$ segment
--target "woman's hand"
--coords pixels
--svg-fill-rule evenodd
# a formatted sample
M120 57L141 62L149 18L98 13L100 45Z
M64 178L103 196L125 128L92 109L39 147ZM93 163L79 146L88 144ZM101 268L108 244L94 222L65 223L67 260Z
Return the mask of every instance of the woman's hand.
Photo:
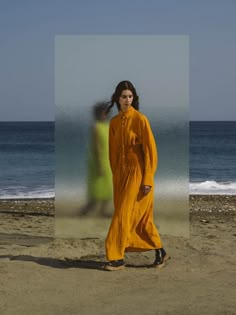
M147 185L143 185L142 187L142 191L144 195L146 195L150 192L152 187Z

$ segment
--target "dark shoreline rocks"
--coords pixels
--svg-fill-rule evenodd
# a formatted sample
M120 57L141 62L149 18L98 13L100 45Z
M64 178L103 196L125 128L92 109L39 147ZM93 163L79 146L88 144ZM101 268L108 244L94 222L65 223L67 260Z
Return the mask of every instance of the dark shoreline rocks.
M220 220L220 219L229 221L227 220L235 219L236 209L236 195L189 195L189 207L190 219L209 220L215 219ZM0 199L0 213L17 214L24 216L25 215L34 215L55 216L55 198L42 198L40 199Z
M1 199L0 202L0 213L6 213L32 215L39 215L54 216L55 212L55 209L54 198L41 198L39 199Z
M214 221L218 221L216 222L222 223L233 220L236 224L236 195L189 195L189 201L190 219L194 220L198 220L204 223L208 223Z

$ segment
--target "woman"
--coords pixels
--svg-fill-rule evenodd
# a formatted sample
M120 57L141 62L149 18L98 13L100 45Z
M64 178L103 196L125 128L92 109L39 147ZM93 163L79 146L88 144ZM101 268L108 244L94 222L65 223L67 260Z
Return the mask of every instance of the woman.
M112 176L108 156L108 143L109 125L106 112L107 108L106 102L97 102L93 108L94 122L91 132L89 151L88 160L88 172L87 187L88 201L86 205L81 208L79 214L88 216L92 215L93 216L110 216L111 210L111 206L113 194L112 189Z
M111 103L107 111L116 103L119 113L111 119L109 129L109 157L113 178L114 205L115 209L105 244L107 260L108 260L103 269L110 271L124 269L124 253L130 251L143 251L155 249L156 257L153 266L160 268L164 266L166 260L170 258L163 249L159 234L153 222L154 177L157 166L157 154L155 142L149 123L146 117L138 111L139 107L138 97L135 89L131 82L127 81L123 81L118 84L114 93L111 99Z

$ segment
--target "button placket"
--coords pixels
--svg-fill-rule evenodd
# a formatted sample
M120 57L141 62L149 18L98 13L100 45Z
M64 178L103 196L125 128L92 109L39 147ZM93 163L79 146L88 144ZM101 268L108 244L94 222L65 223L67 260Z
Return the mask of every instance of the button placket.
M124 129L125 123L125 116L123 114L122 119L122 126Z
M123 165L124 167L125 161L125 144L124 146L125 141L123 140L125 140L125 136L124 132L125 122L126 118L124 114L122 117L122 147L121 145L122 153Z

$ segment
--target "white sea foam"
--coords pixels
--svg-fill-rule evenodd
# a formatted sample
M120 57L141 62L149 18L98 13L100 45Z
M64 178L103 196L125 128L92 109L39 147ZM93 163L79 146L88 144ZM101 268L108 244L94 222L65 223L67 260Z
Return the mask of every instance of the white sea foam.
M44 188L40 189L36 189L32 191L25 191L25 188L15 187L13 189L13 187L10 189L5 189L0 191L0 199L44 199L54 198L55 196L54 189L48 189Z
M190 182L189 187L189 193L192 194L207 194L211 195L212 194L231 195L236 195L236 182L223 182L209 181L205 181L203 182Z
M167 181L169 180L163 181L163 180L155 183L155 194L157 195L177 197L177 196L189 194L224 195L236 195L236 182L218 182L214 181L194 182L190 182L188 187L185 181ZM27 191L26 187L16 187L11 186L1 190L0 193L0 199L26 199L55 198L55 191L53 188L43 187L30 191ZM68 187L57 191L56 198L66 196L72 199L76 197L82 200L86 199L86 187L81 183L75 187L77 188Z

